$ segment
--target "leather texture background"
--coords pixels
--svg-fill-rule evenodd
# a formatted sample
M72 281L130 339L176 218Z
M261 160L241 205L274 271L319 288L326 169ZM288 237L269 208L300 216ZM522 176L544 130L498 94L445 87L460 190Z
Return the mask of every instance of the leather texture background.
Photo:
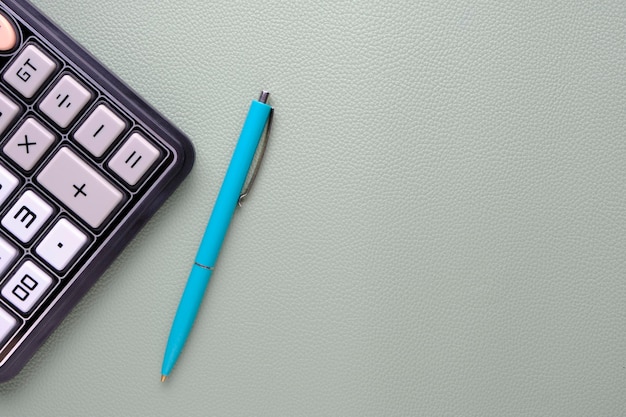
M193 173L48 341L18 377L0 387L0 416L522 416L626 416L626 4L623 0L437 1L276 1L35 0L36 4L191 137L198 153ZM191 338L168 383L159 382L162 355L174 311L248 107L262 88L270 89L276 111L271 141L259 177L245 206L237 212Z

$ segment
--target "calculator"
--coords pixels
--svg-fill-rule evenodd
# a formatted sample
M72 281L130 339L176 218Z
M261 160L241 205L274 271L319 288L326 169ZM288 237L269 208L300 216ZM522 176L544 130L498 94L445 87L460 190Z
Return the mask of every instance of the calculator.
M193 165L194 151L190 140L34 7L24 0L0 0L0 382L16 375L43 342L150 217L183 180Z

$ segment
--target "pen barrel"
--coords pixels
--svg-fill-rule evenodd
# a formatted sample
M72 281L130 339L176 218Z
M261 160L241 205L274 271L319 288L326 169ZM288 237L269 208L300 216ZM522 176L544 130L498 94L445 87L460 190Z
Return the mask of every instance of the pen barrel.
M212 273L212 270L204 268L194 264L191 271L177 310L170 332L162 366L162 375L169 375L181 352L188 336L192 328L199 309L206 289Z
M193 266L172 325L163 361L162 374L165 378L170 373L183 347L191 329L200 306L231 219L237 204L249 170L270 114L271 107L258 101L253 101L245 121L238 141L218 195L214 207L197 253L195 262Z
M218 195L203 238L199 247L196 257L196 262L202 265L210 267L214 266L232 217L236 207L247 176L270 113L271 107L258 101L252 101L248 114L245 121L238 141Z

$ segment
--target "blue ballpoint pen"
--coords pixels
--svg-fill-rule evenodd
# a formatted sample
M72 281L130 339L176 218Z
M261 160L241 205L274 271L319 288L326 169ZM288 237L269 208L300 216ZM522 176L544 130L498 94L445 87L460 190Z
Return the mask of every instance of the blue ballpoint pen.
M247 193L242 191L258 146L266 126L271 116L272 108L266 104L269 93L263 90L258 101L252 101L251 105L220 190L200 245L172 325L163 360L161 382L165 381L174 366L190 332L199 309L230 222L237 205ZM253 181L256 174L256 167L250 181ZM260 152L265 151L263 146Z

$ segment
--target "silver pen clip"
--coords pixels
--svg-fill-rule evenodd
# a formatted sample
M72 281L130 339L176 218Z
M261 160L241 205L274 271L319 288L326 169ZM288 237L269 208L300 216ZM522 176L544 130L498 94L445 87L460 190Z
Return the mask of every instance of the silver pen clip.
M267 147L273 116L274 109L272 107L269 115L264 134L257 150L256 161L254 166L251 171L239 197L238 206L242 207L243 200L247 197L259 171L260 165ZM269 96L269 91L262 91L258 101L262 103L266 104Z

